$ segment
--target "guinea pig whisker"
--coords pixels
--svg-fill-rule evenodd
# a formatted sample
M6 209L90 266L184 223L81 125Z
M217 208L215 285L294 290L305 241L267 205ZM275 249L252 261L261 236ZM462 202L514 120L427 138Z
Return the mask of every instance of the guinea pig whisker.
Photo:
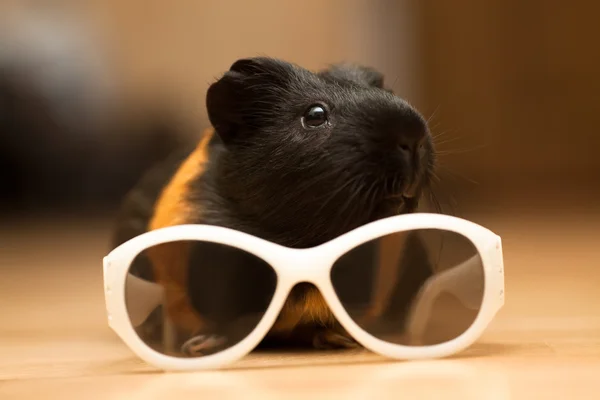
M435 117L438 111L439 111L440 105L438 105L433 112L429 118L427 119L426 124L429 125L430 123Z
M446 189L444 197L448 198L447 202L442 203L439 198L439 195L443 188L436 185L428 185L427 188L428 199L431 205L437 213L455 215L457 206L455 197L450 193ZM444 203L449 208L448 212L444 212Z
M459 141L461 139L458 137L447 137L440 141L439 139L435 138L434 141L436 148L445 145ZM436 150L436 154L438 151L440 150Z
M438 166L441 169L443 169L451 175L452 175L457 178L463 179L473 184L478 185L480 183L463 175L455 171L453 171L441 163L439 163Z
M380 180L377 179L376 178L367 191L366 195L370 205L376 200L378 192L379 192L381 184Z
M319 174L317 178L311 179L306 179L300 184L295 188L299 191L303 191L308 189L314 186L319 184L324 181L334 176L339 175L339 171L331 170L327 173L323 173Z
M441 182L441 180L436 170L433 169L429 171L429 176L432 181L437 182Z
M348 180L348 181L339 187L329 195L319 208L314 214L319 215L328 204L330 204L333 199L353 182L353 180Z
M462 154L474 151L480 150L489 146L489 144L483 144L470 148L457 149L449 150L438 150L436 151L436 155L447 155L458 154Z
M364 185L361 178L356 177L352 180L353 184L351 189L342 206L338 208L338 214L349 217L346 219L345 226L346 230L353 227L356 222L357 218L353 218L362 214L369 213L370 210L365 210L366 204L363 197L361 202L361 193L364 193Z
M435 212L439 213L443 213L441 204L440 203L436 194L432 188L430 188L428 192L429 192L429 198L430 202L432 205Z
M373 210L375 208L377 200L380 198L379 193L379 192L381 188L381 184L380 180L375 180L367 190L365 196L366 200L366 204L369 210Z
M447 129L445 130L437 133L433 132L431 134L431 136L434 141L439 139L452 133L459 133L459 130L455 129ZM432 132L436 127L431 127L431 128ZM461 136L455 136L455 138L461 138Z
M431 133L431 137L434 141L446 135L452 131L450 130L446 130L438 133Z

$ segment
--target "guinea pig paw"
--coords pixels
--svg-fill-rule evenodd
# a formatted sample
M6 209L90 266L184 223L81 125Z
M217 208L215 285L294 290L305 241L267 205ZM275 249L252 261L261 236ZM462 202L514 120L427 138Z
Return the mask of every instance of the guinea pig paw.
M322 350L345 349L353 349L361 347L354 339L345 334L332 329L325 329L317 332L313 339L313 345L315 349Z
M226 338L221 336L213 335L197 335L187 340L181 347L181 352L187 356L196 357L206 355L213 353L218 349L226 342Z

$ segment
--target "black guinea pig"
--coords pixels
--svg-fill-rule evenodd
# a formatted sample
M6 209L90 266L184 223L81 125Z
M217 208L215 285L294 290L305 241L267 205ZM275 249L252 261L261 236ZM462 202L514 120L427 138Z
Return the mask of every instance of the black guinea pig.
M317 73L278 59L260 57L237 60L224 75L209 87L206 98L207 111L212 126L195 149L178 155L149 173L130 193L122 208L113 245L117 245L144 231L185 223L218 225L242 231L288 247L307 248L321 244L362 225L385 217L416 211L421 194L431 181L435 160L432 139L425 118L404 100L385 88L382 74L371 68L348 64L334 65ZM191 250L187 243L175 243L148 251L146 264L132 265L132 273L158 282L168 288L166 312L179 330L189 334L205 331L209 320L232 320L227 307L248 301L246 288L250 282L255 293L264 289L265 298L259 301L269 302L272 282L260 282L252 268L230 270L222 265L231 265L234 259L249 265L253 260L224 255L209 247ZM353 343L337 324L316 288L310 285L298 285L292 292L271 332L271 338L289 338L297 336L317 347L349 346ZM191 263L200 253L205 254L202 273ZM234 273L240 284L225 283Z

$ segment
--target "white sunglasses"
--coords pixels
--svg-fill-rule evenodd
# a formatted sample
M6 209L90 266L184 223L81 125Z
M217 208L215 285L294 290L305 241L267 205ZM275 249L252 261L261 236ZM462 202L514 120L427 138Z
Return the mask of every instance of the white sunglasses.
M164 370L193 370L218 368L244 357L260 344L274 325L293 287L299 283L311 283L319 290L336 320L353 339L368 350L393 359L416 359L445 357L465 349L478 339L504 303L504 276L501 238L491 231L470 221L445 215L418 213L395 216L369 223L324 244L308 249L287 248L235 230L210 225L179 225L147 232L120 245L104 258L105 296L109 325L128 346L144 361ZM185 254L176 253L189 269L190 283L195 275L204 278L204 287L184 289L199 315L220 318L219 330L201 332L181 338L176 334L177 326L169 317L168 298L169 284L141 272L143 263L151 267L149 252L162 246L183 243L187 245Z

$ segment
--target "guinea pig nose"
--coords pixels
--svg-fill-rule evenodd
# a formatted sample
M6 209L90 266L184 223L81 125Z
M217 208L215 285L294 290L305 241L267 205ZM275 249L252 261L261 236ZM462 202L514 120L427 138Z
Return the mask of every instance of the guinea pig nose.
M407 135L403 135L398 141L397 146L400 150L408 155L413 155L423 147L423 141L421 137L407 137Z
M398 148L403 151L407 153L412 153L412 150L410 146L404 143L400 143L399 145L398 143Z

